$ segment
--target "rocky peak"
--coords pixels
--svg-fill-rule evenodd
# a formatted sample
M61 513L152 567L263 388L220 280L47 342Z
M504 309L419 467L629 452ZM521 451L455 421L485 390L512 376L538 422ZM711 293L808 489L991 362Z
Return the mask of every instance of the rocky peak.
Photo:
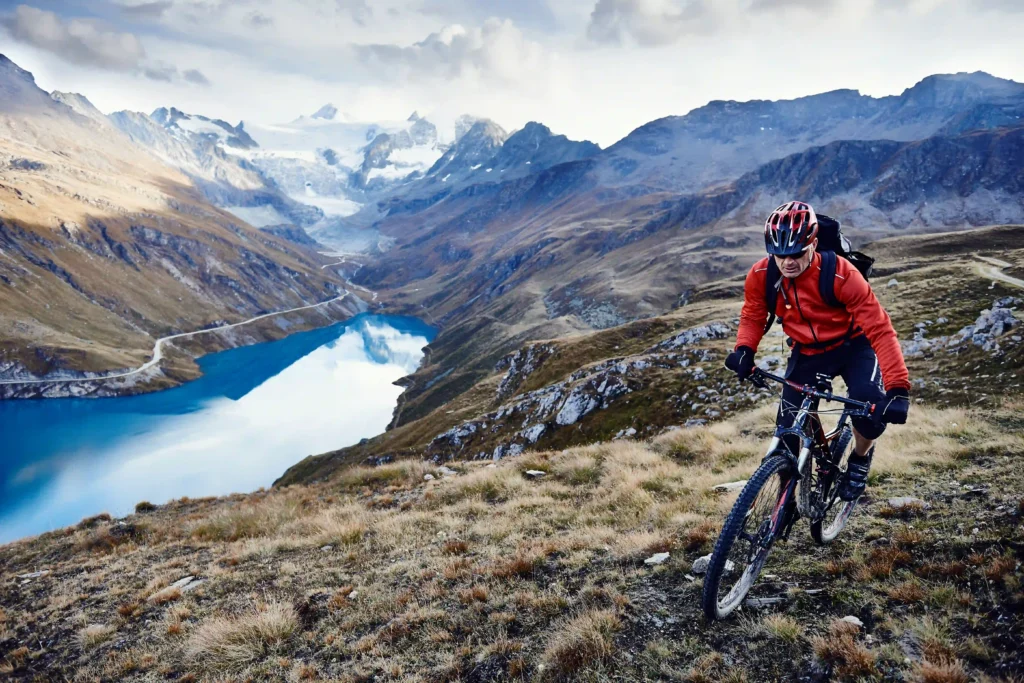
M23 69L0 52L0 82L12 80L16 80L35 85L34 76L28 71Z
M455 143L459 142L464 135L472 128L474 124L481 120L480 118L466 114L463 114L455 121Z
M159 124L167 128L174 126L179 120L191 118L188 115L174 107L167 108L161 107L150 113L150 118Z
M50 96L54 101L66 105L79 114L100 123L106 125L108 121L105 115L101 112L83 95L76 93L53 91Z
M326 103L311 116L315 119L330 120L334 120L338 113L338 109L331 103Z
M437 130L436 126L425 118L416 118L414 124L409 128L409 133L414 144L421 145L427 145L437 143Z
M36 85L33 75L19 66L2 54L0 54L0 111L43 109L52 107L54 103L46 92L42 90Z
M582 159L597 154L600 150L599 146L588 141L579 142L570 140L565 135L554 135L548 127L537 122L529 122L523 128L509 136L488 166L505 171L505 178L511 177L516 169L526 172L536 172L560 163Z
M421 120L422 118L418 113L418 111L414 111L408 118L407 121L412 122L416 122Z
M1024 84L996 77L984 72L979 71L971 73L941 74L928 76L901 94L900 98L905 106L944 108L970 105L980 101L1020 97L1024 96Z

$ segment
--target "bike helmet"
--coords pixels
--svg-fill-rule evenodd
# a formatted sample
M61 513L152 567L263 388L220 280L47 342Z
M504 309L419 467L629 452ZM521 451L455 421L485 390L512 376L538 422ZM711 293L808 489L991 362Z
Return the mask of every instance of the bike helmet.
M818 230L818 219L812 207L808 204L797 201L791 201L776 208L766 221L764 230L766 250L770 255L787 256L797 255L805 250L816 237Z

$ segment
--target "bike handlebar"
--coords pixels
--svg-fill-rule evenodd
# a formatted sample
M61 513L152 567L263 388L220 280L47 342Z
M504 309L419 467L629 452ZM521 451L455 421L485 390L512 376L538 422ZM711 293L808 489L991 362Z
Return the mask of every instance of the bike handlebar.
M803 385L773 374L759 368L755 368L749 379L756 385L766 388L764 380L771 380L788 386L803 394L814 398L837 402L860 410L860 416L867 417L873 414L876 408L874 404L859 401L835 395L830 391L824 392L807 385Z

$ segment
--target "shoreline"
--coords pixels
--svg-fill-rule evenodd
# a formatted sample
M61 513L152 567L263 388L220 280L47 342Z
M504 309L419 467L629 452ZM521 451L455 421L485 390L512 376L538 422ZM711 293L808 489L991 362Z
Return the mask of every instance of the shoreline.
M137 368L96 376L70 377L46 379L0 379L0 400L68 398L113 398L155 392L179 386L203 376L194 360L206 354L287 337L294 333L316 329L338 323L369 311L369 303L345 289L342 294L322 302L266 313L234 323L162 337L154 341L153 357ZM188 356L194 366L194 372L182 372L180 368L170 368L161 363L173 357L166 353L165 342L176 340L184 341L208 333L222 334L231 330L274 317L319 310L334 311L332 305L345 301L353 302L356 309L343 311L344 317L332 317L323 324L311 324L307 318L296 324L279 337L262 335L264 338L239 343L223 336L216 337L222 343L217 347L205 349L198 353L172 343L171 347Z

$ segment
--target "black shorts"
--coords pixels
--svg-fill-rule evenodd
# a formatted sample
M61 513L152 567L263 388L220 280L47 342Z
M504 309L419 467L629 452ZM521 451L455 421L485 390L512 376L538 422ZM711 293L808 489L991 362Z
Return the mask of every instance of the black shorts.
M840 375L847 384L849 398L864 402L880 404L885 396L877 358L866 337L859 336L834 349L815 355L807 355L794 352L787 368L786 377L794 382L812 385L816 382L818 373L832 378ZM782 395L782 401L776 423L783 427L790 427L804 397L796 390L785 385ZM852 418L852 423L857 432L867 439L877 439L884 431L885 425L868 418Z

